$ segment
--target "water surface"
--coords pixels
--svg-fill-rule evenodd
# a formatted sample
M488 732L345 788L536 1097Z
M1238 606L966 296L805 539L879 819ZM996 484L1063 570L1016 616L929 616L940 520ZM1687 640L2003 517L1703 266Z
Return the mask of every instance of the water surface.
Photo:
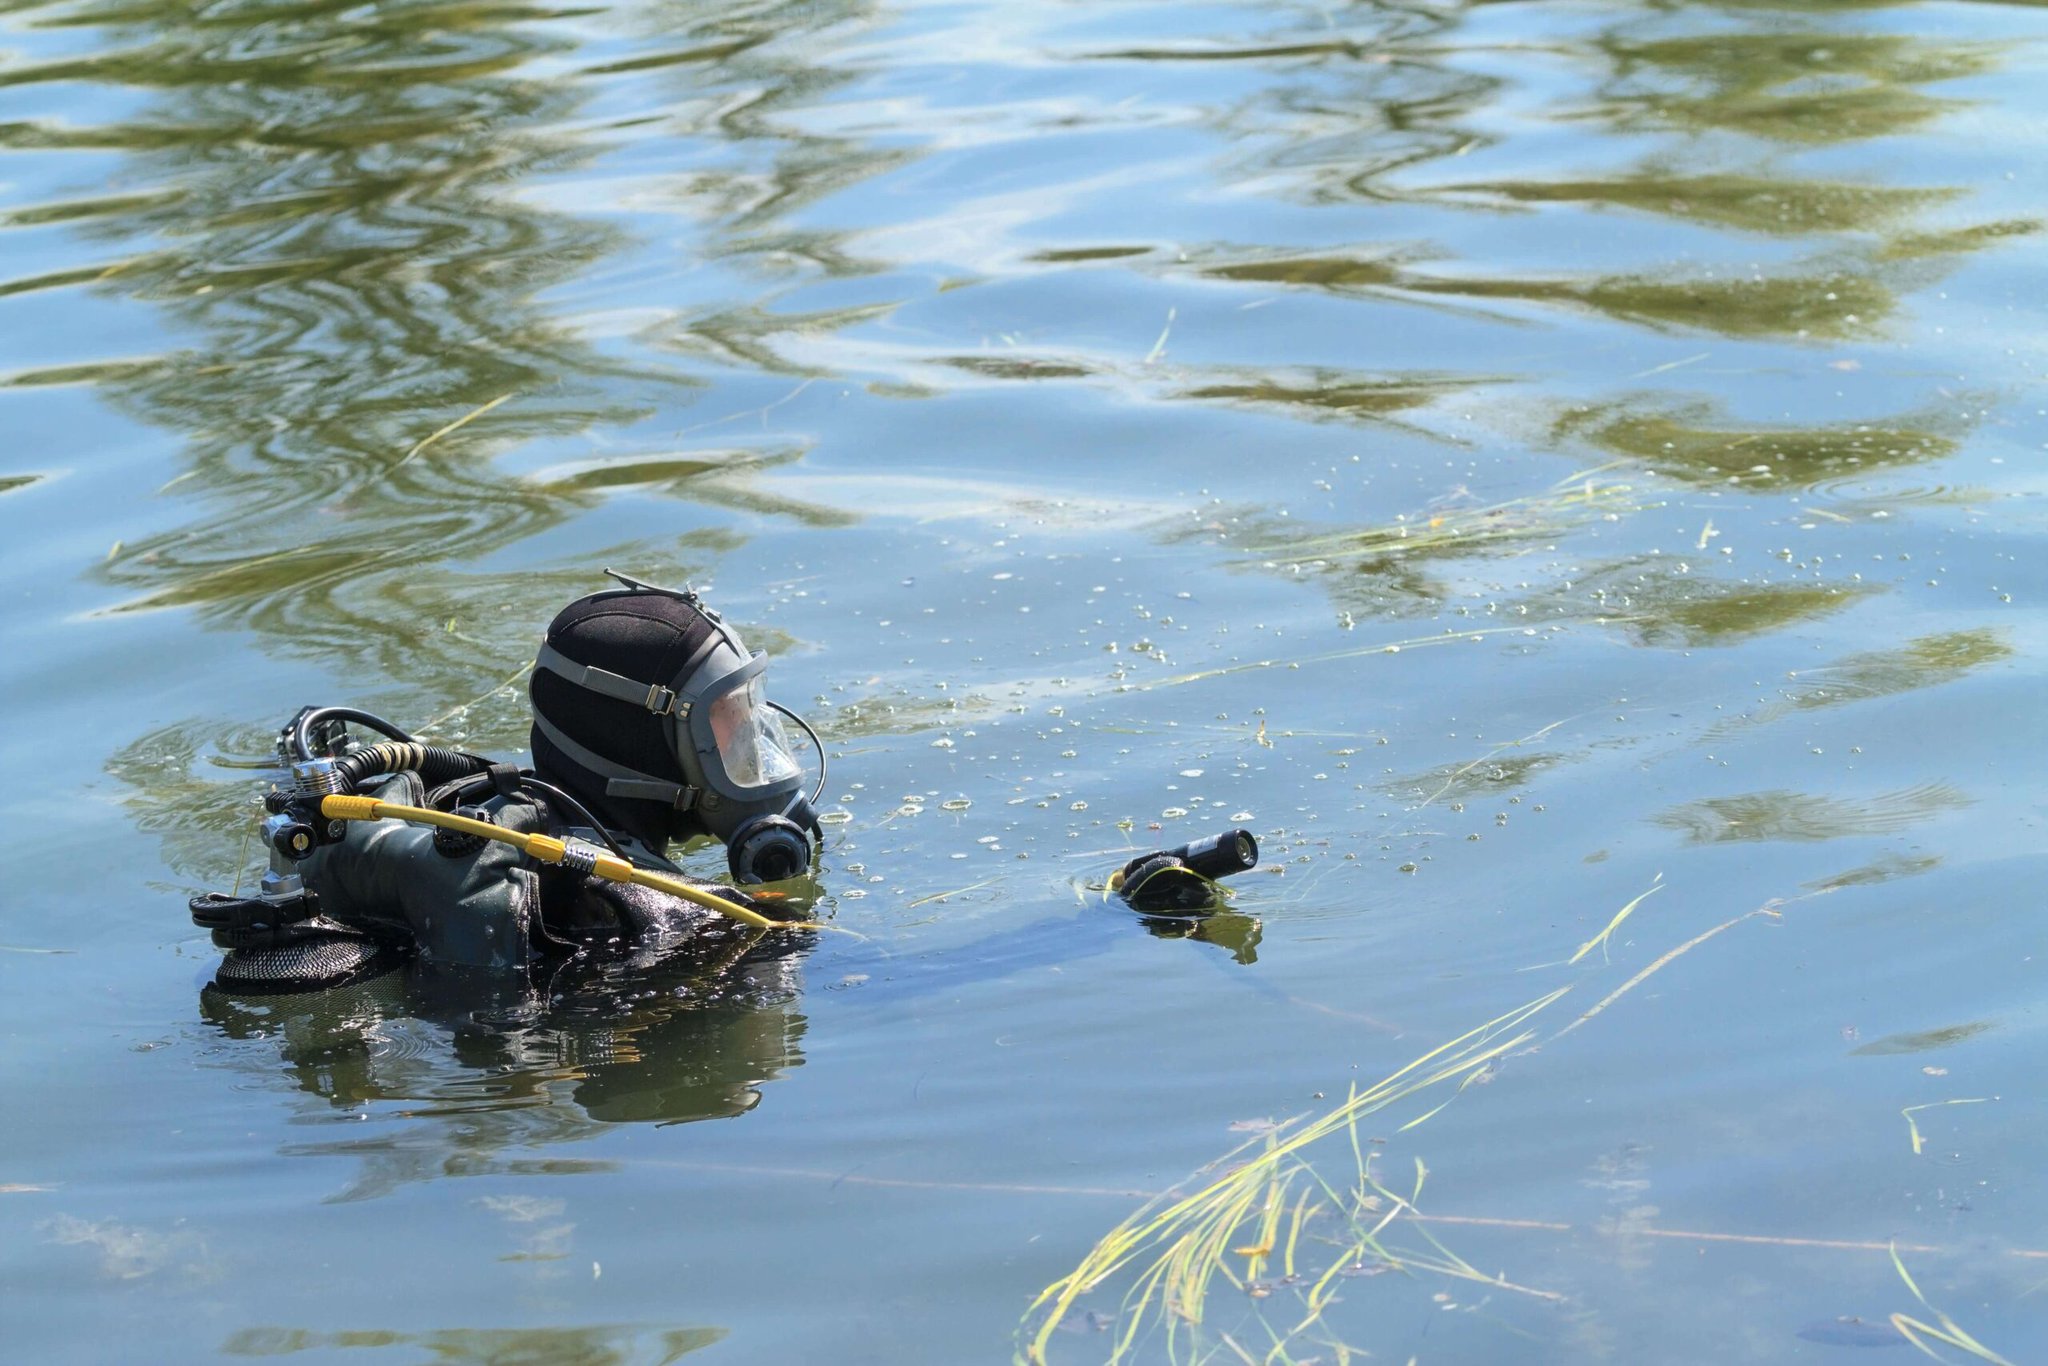
M966 1362L1010 1360L1032 1299L1141 1203L1279 1121L1305 1122L1448 1039L1563 985L1521 1049L1411 1130L1452 1088L1371 1117L1374 1173L1444 1221L1389 1234L1425 1252L1424 1228L1501 1287L1426 1271L1348 1277L1323 1323L1271 1359L1576 1362L1823 1360L1940 1311L2012 1362L2048 1353L2039 1087L2048 546L2040 320L2045 16L2029 4L627 4L14 2L0 10L0 622L14 872L0 910L4 1331L22 1360ZM243 876L271 732L304 701L361 704L448 741L510 754L525 742L522 671L541 625L610 565L700 587L775 654L774 690L818 720L833 755L821 910L857 933L732 976L679 965L581 973L546 1002L454 995L422 973L279 1008L200 1001L214 955L183 899ZM1158 937L1089 889L1129 854L1237 823L1259 832L1266 861L1206 938ZM1218 1284L1188 1359L1265 1358L1300 1288ZM1132 1322L1109 1283L1047 1338L1054 1362L1102 1361ZM1331 1213L1303 1235L1318 1276L1345 1245ZM1339 1193L1358 1178L1343 1144L1306 1155ZM1565 1026L1696 937L1767 906L1665 963L1577 1029ZM1654 886L1600 948L1565 961Z

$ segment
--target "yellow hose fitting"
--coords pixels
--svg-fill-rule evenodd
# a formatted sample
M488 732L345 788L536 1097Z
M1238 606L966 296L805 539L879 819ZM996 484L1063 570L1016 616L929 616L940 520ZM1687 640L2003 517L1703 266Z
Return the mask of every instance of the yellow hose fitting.
M630 883L632 879L633 866L627 861L611 854L601 853L596 856L593 871L595 875L611 881L622 883Z
M523 848L523 852L544 862L560 864L567 852L566 841L540 834L527 835Z

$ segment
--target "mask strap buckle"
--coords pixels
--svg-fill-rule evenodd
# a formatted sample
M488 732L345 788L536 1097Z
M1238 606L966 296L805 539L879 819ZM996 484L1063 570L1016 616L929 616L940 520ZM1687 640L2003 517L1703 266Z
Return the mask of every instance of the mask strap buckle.
M575 685L614 699L638 705L653 715L687 714L688 705L671 686L644 683L594 666L583 665L569 659L545 641L536 657L535 667L553 672Z

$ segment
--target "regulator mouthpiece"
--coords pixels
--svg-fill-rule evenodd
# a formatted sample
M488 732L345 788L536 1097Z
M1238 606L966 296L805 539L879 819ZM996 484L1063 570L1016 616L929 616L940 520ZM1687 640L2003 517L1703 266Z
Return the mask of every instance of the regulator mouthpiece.
M753 817L737 828L727 846L729 868L735 880L743 885L780 881L800 875L810 866L812 846L806 831L794 821L778 814Z

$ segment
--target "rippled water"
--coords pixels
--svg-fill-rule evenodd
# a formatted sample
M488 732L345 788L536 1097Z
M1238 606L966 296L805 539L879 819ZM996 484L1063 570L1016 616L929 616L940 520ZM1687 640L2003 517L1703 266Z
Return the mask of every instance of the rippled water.
M1952 1322L2013 1362L2047 1354L2048 1196L2039 1167L2048 569L2040 287L2046 14L2027 4L627 4L558 9L449 0L7 3L0 5L0 636L13 875L0 901L3 1331L21 1361L1008 1361L1034 1299L1150 1195L1516 1006L1568 985L1509 1057L1359 1123L1375 1177L1444 1222L1391 1225L1407 1274L1337 1276L1341 1298L1276 1354L1307 1288L1240 1252L1171 1338L1105 1281L1044 1338L1052 1362L1103 1361L1135 1326L1131 1359L1473 1362L1785 1361L1899 1342L1888 1315ZM594 971L546 1004L447 996L413 976L274 1009L200 1002L213 954L183 898L238 877L271 731L304 701L352 702L479 749L524 743L522 669L541 624L609 564L697 585L776 653L775 691L819 720L833 756L824 910L858 933L743 973ZM1240 822L1260 832L1266 864L1198 938L1159 937L1088 888L1130 853ZM1343 1139L1312 1149L1298 1274L1379 1270L1345 1261L1359 1163ZM1499 1285L1443 1274L1425 1234Z

